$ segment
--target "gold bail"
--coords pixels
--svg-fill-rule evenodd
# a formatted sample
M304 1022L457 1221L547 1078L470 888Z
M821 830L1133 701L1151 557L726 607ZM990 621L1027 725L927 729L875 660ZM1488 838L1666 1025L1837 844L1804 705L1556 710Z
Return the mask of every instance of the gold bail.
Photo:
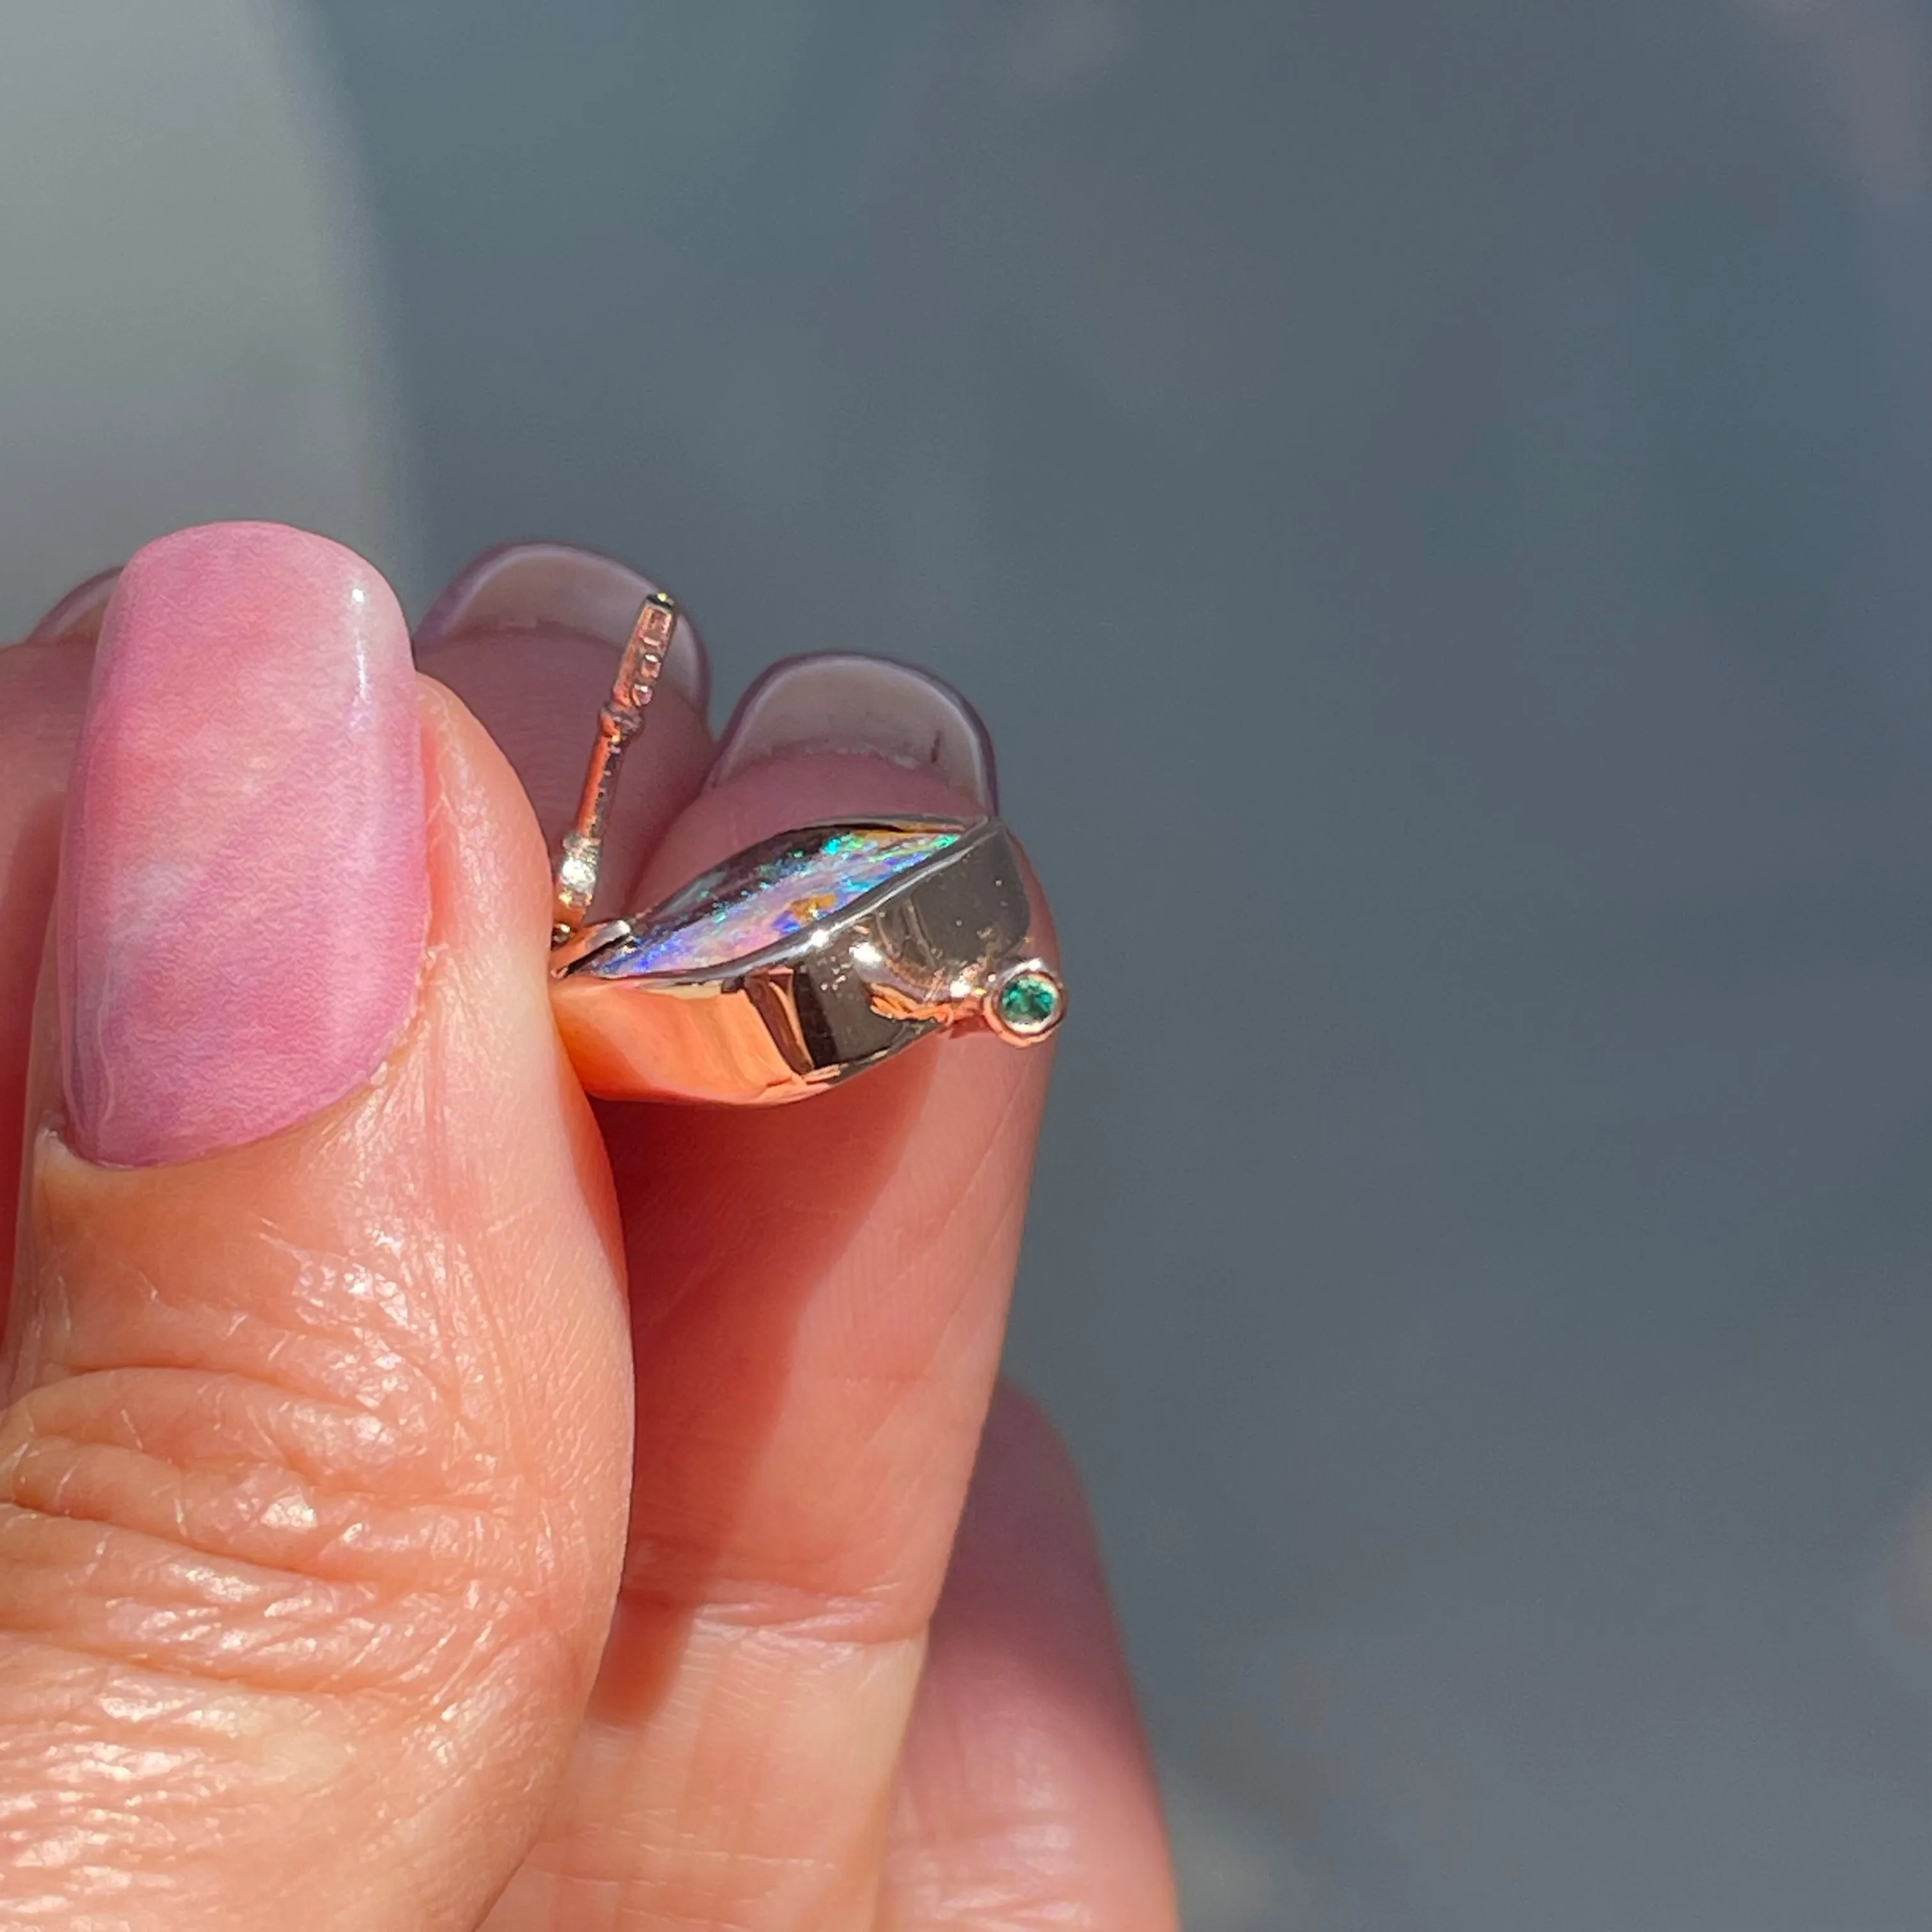
M644 728L649 704L671 644L680 609L673 597L658 591L644 600L622 654L609 700L602 706L577 814L560 842L554 870L555 909L552 944L562 944L580 927L594 898L609 805L625 749Z

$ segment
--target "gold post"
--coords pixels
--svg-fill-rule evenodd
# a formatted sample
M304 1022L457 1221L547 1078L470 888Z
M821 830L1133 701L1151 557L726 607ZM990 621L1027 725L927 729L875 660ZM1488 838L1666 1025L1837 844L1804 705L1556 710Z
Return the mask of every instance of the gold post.
M680 610L674 599L663 592L655 592L643 604L622 656L610 699L602 707L576 818L562 839L554 874L556 894L553 945L567 940L582 922L594 898L608 812L624 750L643 728L655 686L670 648Z

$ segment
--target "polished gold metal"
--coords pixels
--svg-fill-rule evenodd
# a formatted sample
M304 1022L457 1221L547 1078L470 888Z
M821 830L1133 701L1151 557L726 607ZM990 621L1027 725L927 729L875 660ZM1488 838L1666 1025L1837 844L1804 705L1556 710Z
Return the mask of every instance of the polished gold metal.
M553 1009L572 1062L588 1090L602 1096L769 1106L802 1099L873 1066L916 1040L950 1028L977 1025L1016 1047L1039 1045L1058 1028L1066 1007L1064 982L1040 950L1024 864L1010 835L998 820L872 819L797 828L746 849L659 907L636 916L587 924L611 793L625 751L639 731L679 614L674 600L658 594L644 604L599 724L579 812L559 850L551 970ZM770 907L750 922L770 935L737 957L710 957L706 938L744 908ZM901 842L922 854L870 885L862 856ZM854 869L823 892L827 857L836 874L850 852Z
M611 966L650 920L610 920L582 930L554 956L552 1002L567 1048L584 1084L595 1094L770 1105L794 1100L860 1072L927 1034L965 1023L979 1022L1016 1045L1034 1045L1057 1028L1065 1008L1064 990L1054 969L1030 949L1031 909L1019 855L1004 826L991 818L974 824L936 820L841 822L836 831L949 831L958 837L947 850L856 899L838 913L726 964L626 976ZM1051 988L1051 1017L1018 1029L999 1018L998 994L1022 970ZM812 826L784 839L828 830Z
M609 806L625 750L642 728L680 615L676 600L662 592L645 599L622 654L610 698L600 710L598 731L575 820L563 836L555 871L556 906L552 943L560 945L580 926L594 899Z

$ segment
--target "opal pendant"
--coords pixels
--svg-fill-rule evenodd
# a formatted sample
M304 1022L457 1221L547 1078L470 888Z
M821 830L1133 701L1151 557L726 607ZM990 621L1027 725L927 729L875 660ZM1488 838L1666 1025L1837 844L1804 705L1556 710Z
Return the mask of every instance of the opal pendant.
M798 1098L860 1072L934 1030L973 1024L1018 1046L1044 1040L1064 1017L1065 992L1055 970L1033 950L1031 909L1017 849L997 820L971 824L934 820L847 822L791 830L734 854L647 912L580 928L554 954L554 1004L574 1063L592 1092L770 1104Z
M806 826L770 837L728 857L654 908L628 918L587 922L596 896L604 827L621 759L643 726L678 617L674 601L654 592L641 608L602 711L578 812L558 846L550 968L552 1007L572 1064L588 1090L601 1096L770 1105L799 1100L866 1070L928 1034L974 1026L1017 1046L1037 1045L1058 1028L1066 1010L1064 982L1036 946L1024 868L1010 836L998 820L880 819Z

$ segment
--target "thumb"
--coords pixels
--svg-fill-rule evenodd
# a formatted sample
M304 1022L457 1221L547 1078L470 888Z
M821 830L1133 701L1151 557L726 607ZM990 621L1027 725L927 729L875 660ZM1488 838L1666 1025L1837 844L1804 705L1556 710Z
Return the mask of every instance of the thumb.
M629 1418L620 1281L601 1146L554 1040L544 990L548 890L540 842L514 776L454 698L412 674L402 615L376 572L322 538L243 524L164 538L128 566L106 617L68 806L53 974L43 976L18 1276L0 1420L0 1922L185 1928L469 1927L517 1863L574 1730L607 1622L622 1534Z

